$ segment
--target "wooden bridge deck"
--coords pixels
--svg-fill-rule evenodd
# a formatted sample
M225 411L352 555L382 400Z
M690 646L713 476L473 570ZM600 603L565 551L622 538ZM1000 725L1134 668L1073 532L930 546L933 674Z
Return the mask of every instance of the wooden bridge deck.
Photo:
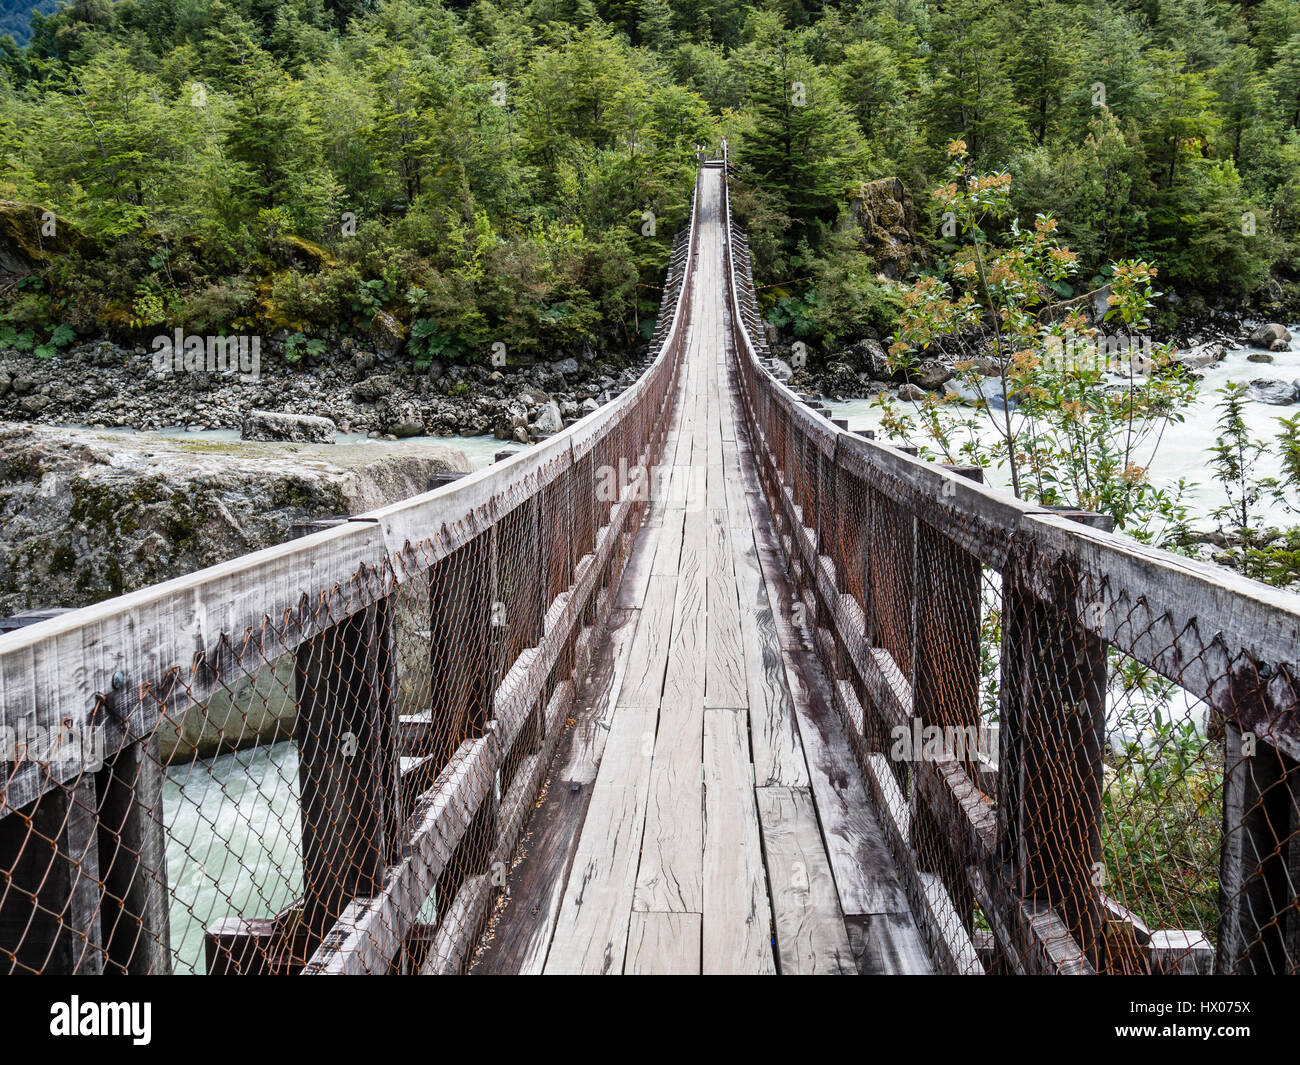
M930 965L817 660L792 620L792 591L779 564L772 524L758 487L738 398L728 367L720 173L704 172L688 353L657 491L626 571L600 656L576 704L575 723L561 742L548 787L528 826L522 858L510 874L510 891L487 936L474 972L585 973L887 973L929 971Z

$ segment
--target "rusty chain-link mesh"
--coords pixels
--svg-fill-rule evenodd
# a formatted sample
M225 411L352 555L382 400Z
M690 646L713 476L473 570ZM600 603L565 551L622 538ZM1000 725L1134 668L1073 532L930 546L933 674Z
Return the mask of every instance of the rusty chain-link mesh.
M693 224L676 243L647 372L625 394L550 440L436 491L227 564L19 631L0 641L0 973L279 973L463 971L500 887L613 599L648 500L649 477L668 428L688 316Z
M797 608L822 657L928 946L940 967L956 972L1295 973L1300 966L1300 717L1296 698L1300 598L1111 534L1100 516L1030 506L974 483L978 468L935 466L832 424L776 379L756 307L746 240L728 214L736 365L762 486L802 600Z

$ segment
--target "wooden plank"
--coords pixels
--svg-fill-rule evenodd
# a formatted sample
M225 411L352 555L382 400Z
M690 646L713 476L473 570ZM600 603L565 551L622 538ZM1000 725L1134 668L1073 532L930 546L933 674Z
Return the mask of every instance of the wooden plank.
M700 768L703 755L703 707L698 703L678 703L666 700L660 709L636 887L634 908L641 911L700 912L702 908L703 788Z
M746 695L753 752L755 782L759 787L773 785L805 788L809 783L808 771L796 726L793 702L787 685L774 612L759 565L756 546L746 511L744 531L733 524L733 554L739 594L742 645L745 667Z
M745 668L741 632L738 594L732 560L730 537L725 508L709 511L707 597L708 605L705 706L715 708L745 707L747 701Z
M851 947L860 975L930 975L935 971L910 914L876 914L872 915L846 915L844 919L848 932Z
M672 618L676 596L677 578L672 576L653 576L650 581L645 603L638 618L623 683L617 698L617 706L658 708L663 692L666 667L672 631Z
M705 710L705 800L703 940L702 971L706 974L772 974L776 972L771 940L771 917L762 858L756 801L751 776L744 710L718 708Z
M700 973L701 957L701 915L697 913L634 912L631 917L625 973L636 975L692 975Z
M704 705L706 678L706 601L705 597L706 569L706 521L703 513L687 513L671 623L670 646L662 700L664 705L678 704L699 707Z
M657 543L651 572L653 576L670 576L678 573L682 546L685 515L684 508L671 508L665 512L664 521Z
M620 707L616 715L569 876L544 972L549 973L611 974L622 972L636 880L655 731L657 707Z
M810 790L762 786L756 790L766 865L769 878L778 963L782 974L855 974L858 968L847 935L831 870L824 850Z
M590 783L596 779L598 768L615 711L617 696L629 663L631 646L640 614L638 610L616 610L612 613L606 628L606 635L581 696L585 704L573 727L573 742L564 763L557 773L557 779L566 782Z
M895 872L896 863L877 820L841 720L828 702L828 684L817 657L802 647L801 635L793 622L795 590L778 561L771 526L756 524L760 563L774 608L773 613L787 686L790 690L801 743L843 911L862 914L907 912L909 904Z

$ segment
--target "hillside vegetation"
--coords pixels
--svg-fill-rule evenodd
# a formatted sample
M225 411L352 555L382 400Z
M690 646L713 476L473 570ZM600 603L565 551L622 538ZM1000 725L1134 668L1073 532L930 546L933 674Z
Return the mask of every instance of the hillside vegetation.
M48 352L85 335L263 331L289 337L288 357L321 356L339 336L397 329L413 360L484 361L498 342L514 357L598 347L631 348L648 335L671 237L687 216L697 146L728 138L741 174L735 205L749 227L768 312L791 334L830 343L893 327L898 305L878 277L882 263L850 218L851 195L872 179L899 177L916 204L915 227L944 254L939 205L928 192L944 175L949 142L964 139L976 172L1008 170L1020 219L1051 211L1080 266L1060 295L1092 286L1117 259L1159 263L1165 325L1208 304L1294 306L1300 203L1300 0L1231 3L1212 0L990 0L738 3L733 0L506 0L447 6L428 0L78 0L34 21L29 45L0 42L0 196L26 265L11 263L0 346ZM51 254L49 226L74 228L78 239Z

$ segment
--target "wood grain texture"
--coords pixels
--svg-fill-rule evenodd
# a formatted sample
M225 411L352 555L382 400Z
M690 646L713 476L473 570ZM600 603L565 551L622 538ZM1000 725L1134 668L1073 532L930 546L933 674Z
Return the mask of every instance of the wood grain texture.
M765 859L769 878L778 961L782 974L817 974L850 975L857 972L830 868L820 834L810 790L781 787L763 787L756 790Z
M717 708L746 706L747 697L738 595L731 555L730 536L725 510L710 510L708 525L708 564L707 593L708 605L705 706Z
M719 708L705 710L705 803L703 941L702 969L705 974L772 974L776 972L771 940L771 921L755 797L750 768L744 710Z
M699 975L701 960L701 915L696 913L634 912L631 916L625 972L631 975Z
M547 974L614 974L622 972L643 828L657 708L621 706L616 714L571 869L545 968Z

